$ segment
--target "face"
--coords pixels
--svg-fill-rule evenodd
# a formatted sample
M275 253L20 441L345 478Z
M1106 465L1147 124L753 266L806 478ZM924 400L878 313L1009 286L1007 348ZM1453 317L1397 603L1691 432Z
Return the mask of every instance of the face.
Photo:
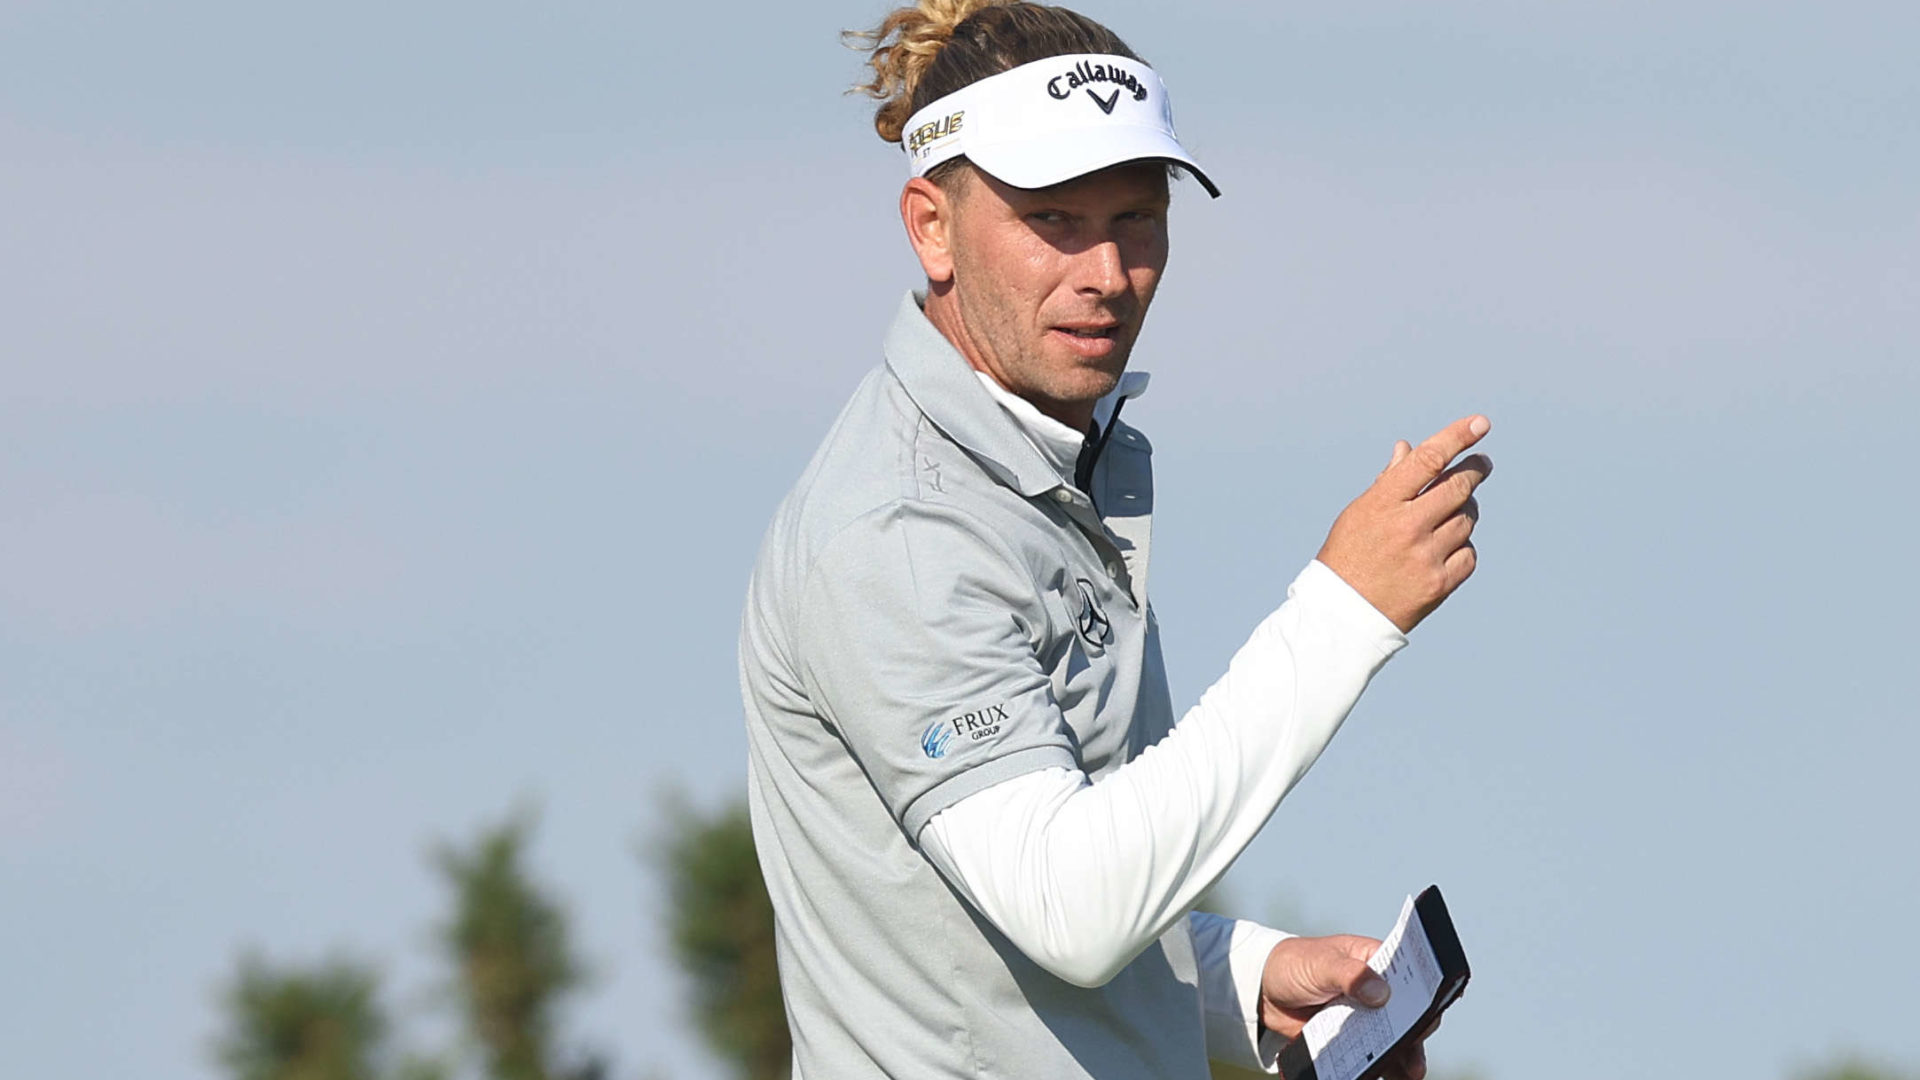
M1075 428L1085 428L1095 401L1114 387L1128 360L1167 260L1169 187L1166 169L1158 163L1142 162L1113 167L1045 189L1026 190L1010 187L978 170L943 195L945 217L925 243L913 237L930 281L928 315L977 368ZM911 184L902 211L912 202ZM909 234L916 231L909 211Z

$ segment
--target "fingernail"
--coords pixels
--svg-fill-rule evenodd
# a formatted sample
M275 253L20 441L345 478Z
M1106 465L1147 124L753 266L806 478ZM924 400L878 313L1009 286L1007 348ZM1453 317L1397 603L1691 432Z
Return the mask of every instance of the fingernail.
M1369 979L1361 984L1356 993L1356 997L1366 1006L1378 1008L1387 1002L1390 993L1388 985L1383 979L1375 977Z
M1477 437L1486 434L1490 427L1490 421L1486 418L1482 416L1476 416L1470 421L1469 428L1471 433Z

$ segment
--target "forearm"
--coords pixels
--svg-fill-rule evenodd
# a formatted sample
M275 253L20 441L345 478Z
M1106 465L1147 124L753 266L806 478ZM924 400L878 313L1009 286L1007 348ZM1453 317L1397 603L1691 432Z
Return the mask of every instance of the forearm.
M1194 910L1187 918L1193 938L1208 1058L1248 1069L1273 1073L1281 1040L1264 1032L1260 1016L1261 985L1268 958L1278 943L1294 935L1249 921Z
M1073 770L1052 769L1004 782L941 811L920 834L927 855L972 903L1034 960L1063 979L1085 986L1102 985L1180 918L1250 842L1284 796L1315 761L1382 663L1405 642L1397 630L1325 567L1314 563L1296 579L1287 601L1255 630L1222 677L1165 738L1095 784Z

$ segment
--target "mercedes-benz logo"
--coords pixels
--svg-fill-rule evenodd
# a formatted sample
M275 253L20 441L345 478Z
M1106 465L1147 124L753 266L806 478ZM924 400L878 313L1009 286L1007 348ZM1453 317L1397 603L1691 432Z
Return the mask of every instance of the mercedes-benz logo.
M1111 635L1111 623L1097 604L1094 586L1090 580L1081 577L1078 582L1082 597L1082 605L1078 618L1078 631L1090 644L1103 645L1107 643Z

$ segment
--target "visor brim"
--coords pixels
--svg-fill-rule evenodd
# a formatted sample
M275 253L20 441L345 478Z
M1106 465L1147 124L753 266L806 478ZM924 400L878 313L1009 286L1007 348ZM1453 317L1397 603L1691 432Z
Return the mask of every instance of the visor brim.
M1091 132L1085 138L1057 137L1044 141L968 143L964 153L974 164L993 177L1013 187L1025 189L1045 188L1117 165L1138 161L1164 161L1190 171L1213 198L1219 198L1220 190L1180 144L1157 127L1115 125Z

